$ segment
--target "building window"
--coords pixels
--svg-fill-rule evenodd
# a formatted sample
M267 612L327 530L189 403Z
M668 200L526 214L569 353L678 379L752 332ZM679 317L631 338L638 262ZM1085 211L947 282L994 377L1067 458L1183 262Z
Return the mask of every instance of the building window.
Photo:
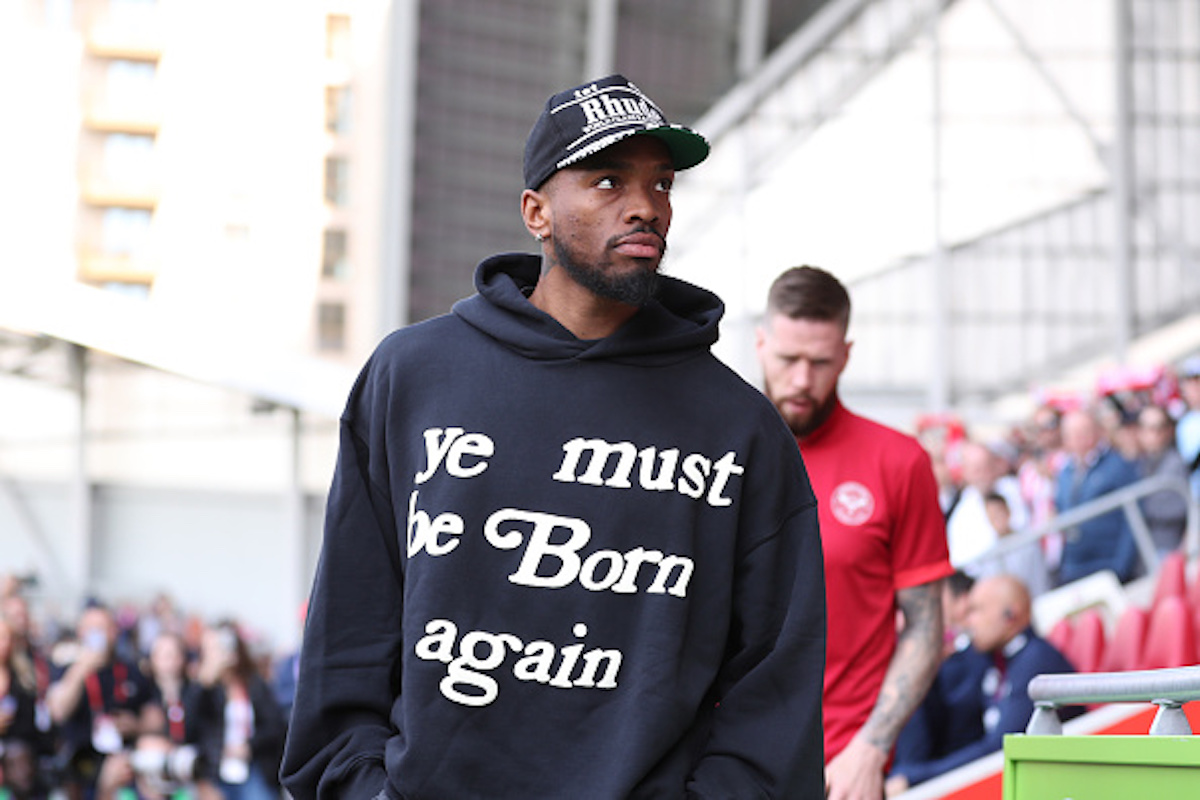
M343 135L349 133L351 120L351 90L350 86L326 86L326 128L328 132Z
M109 178L145 182L153 176L154 137L149 135L113 133L105 136L103 162L105 176Z
M324 230L322 260L322 276L327 278L344 279L348 277L349 267L347 256L347 235L345 230L332 228Z
M150 210L118 207L111 207L104 210L101 223L103 252L107 255L136 256L145 246L149 238L151 223L151 214Z
M317 346L320 351L341 351L345 348L346 311L343 303L323 302L318 305L317 336Z
M338 207L345 207L348 203L348 181L349 165L346 157L336 156L327 156L325 163L325 186L324 195L327 202Z
M331 59L342 61L349 61L351 49L350 32L350 17L346 15L332 14L326 17L326 56Z
M125 59L113 59L108 65L106 72L106 96L110 104L141 103L153 94L157 71L156 63L148 61L137 61Z

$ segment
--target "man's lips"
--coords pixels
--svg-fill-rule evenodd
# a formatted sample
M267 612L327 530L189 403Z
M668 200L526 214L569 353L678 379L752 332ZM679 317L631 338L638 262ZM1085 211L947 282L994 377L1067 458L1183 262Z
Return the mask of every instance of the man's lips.
M624 255L635 258L658 258L662 256L665 245L662 237L652 232L636 232L621 237L616 241L615 249Z
M811 398L805 397L787 397L783 402L786 407L795 411L804 411L813 408L815 404Z

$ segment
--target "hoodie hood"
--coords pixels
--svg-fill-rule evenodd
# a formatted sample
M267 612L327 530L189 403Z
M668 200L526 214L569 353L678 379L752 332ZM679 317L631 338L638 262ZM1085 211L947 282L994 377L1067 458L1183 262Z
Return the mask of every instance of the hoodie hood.
M677 362L705 352L719 339L718 325L725 309L718 297L710 292L675 278L660 275L658 295L611 335L600 340L580 340L550 316L531 304L527 298L540 276L541 257L530 254L504 254L485 259L476 269L475 282L478 293L455 304L452 310L454 315L524 357L540 360L608 360L630 364L657 365Z

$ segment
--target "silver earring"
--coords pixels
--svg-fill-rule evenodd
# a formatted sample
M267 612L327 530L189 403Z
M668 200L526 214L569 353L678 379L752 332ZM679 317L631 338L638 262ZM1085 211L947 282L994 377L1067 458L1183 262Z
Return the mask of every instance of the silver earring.
M539 233L534 235L535 240L540 243L544 241L546 237L543 234Z

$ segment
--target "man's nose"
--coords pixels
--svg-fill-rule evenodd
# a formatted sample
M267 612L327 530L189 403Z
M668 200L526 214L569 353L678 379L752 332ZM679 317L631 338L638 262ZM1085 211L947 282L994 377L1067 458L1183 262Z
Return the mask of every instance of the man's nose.
M789 372L789 383L792 389L803 391L811 387L811 365L807 362L803 360L798 360L791 365Z

